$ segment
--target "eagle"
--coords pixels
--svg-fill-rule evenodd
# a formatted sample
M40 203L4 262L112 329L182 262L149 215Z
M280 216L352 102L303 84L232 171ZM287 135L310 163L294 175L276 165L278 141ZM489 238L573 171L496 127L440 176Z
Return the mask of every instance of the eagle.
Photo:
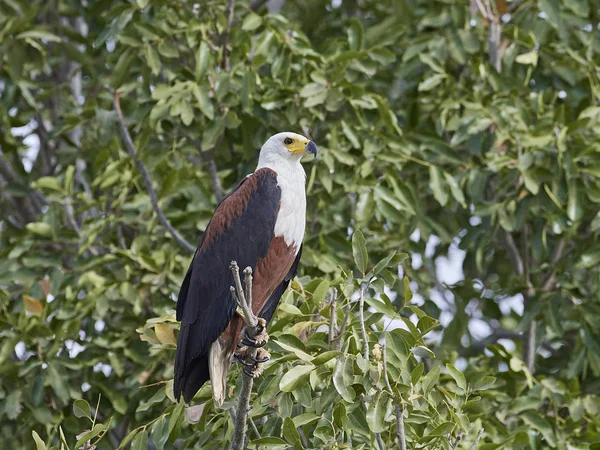
M189 402L206 381L211 380L213 399L219 407L224 402L227 373L243 327L243 319L236 313L237 305L229 289L235 284L229 263L234 259L241 268L252 267L254 280L252 288L253 312L267 324L273 315L282 295L295 275L301 255L306 219L305 172L301 164L302 157L307 154L317 155L317 145L299 133L283 132L270 137L261 148L256 170L244 178L217 206L195 253L179 292L175 318L181 322L177 345L174 375L174 397ZM243 344L253 345L246 339Z

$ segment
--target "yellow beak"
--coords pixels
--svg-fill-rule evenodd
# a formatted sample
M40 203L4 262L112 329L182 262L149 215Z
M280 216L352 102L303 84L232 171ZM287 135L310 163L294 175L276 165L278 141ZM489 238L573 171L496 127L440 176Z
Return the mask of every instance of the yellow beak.
M305 140L303 141L297 141L289 147L289 151L294 154L312 154L316 158L318 149L315 143L309 140Z

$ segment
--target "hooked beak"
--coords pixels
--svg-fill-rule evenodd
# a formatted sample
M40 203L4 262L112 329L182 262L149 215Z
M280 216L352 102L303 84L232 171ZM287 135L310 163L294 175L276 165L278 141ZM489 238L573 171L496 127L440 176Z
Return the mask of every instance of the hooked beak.
M305 146L305 153L309 153L312 154L316 159L318 150L316 144L312 141L308 141L306 145Z

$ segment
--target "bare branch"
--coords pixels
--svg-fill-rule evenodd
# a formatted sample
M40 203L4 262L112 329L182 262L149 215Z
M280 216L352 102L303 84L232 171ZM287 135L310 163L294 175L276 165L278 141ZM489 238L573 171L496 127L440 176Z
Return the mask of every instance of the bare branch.
M380 433L375 433L376 440L378 444L380 450L385 450L385 446L384 444Z
M253 431L258 439L259 439L262 437L255 423L252 418L250 418L248 419L252 427Z
M461 429L458 434L452 446L453 449L456 450L462 439L464 434L463 430Z
M210 177L212 186L217 202L220 202L224 196L223 188L220 180L218 176L218 172L216 164L214 160L214 152L208 153L209 152L200 151L201 155L203 159Z
M404 421L403 412L403 407L400 405L396 405L395 412L396 417L397 433L398 446L399 450L406 450L406 442ZM382 349L383 361L383 374L386 387L391 394L392 390L389 380L387 369L386 344L384 344Z
M230 34L234 17L234 0L228 0L226 6L227 18L227 22L226 29L224 33L223 38L222 50L223 50L221 67L226 70L230 69L229 51L228 46Z
M484 430L482 427L478 432L476 437L473 443L469 448L469 450L474 450L476 447L483 434Z
M137 153L131 137L125 124L120 104L119 92L114 92L114 107L117 114L117 120L125 146L130 156L134 161L143 178L145 187L149 196L153 208L160 222L170 233L181 246L190 252L195 252L195 247L186 240L172 225L159 207L157 196L152 184L150 176L143 162L137 157Z
M329 293L330 301L331 305L330 312L330 318L328 338L330 348L335 346L336 337L338 336L337 319L337 289L332 288Z
M360 291L359 308L359 315L362 335L364 348L364 359L368 361L369 359L369 347L368 338L365 325L364 312L364 289L361 285Z
M552 265L556 265L563 256L566 245L564 239L560 239L554 250L550 261ZM553 289L556 283L556 268L552 267L549 274L547 275L542 284L541 291L547 291Z
M524 268L523 261L520 254L513 237L512 234L505 230L504 231L504 235L506 244L515 272L518 276L522 276L524 273Z
M528 225L525 225L521 237L521 256L523 264L523 274L526 286L526 290L523 294L525 303L527 305L535 294L531 281L530 268L529 243L529 229ZM536 349L537 322L534 318L531 322L526 332L523 350L524 354L524 359L529 370L533 372L534 368Z
M230 268L234 277L236 298L244 313L243 317L245 324L247 337L254 340L260 332L258 320L252 310L252 269L248 266L244 271L246 293L241 282L238 265L236 261L231 261ZM253 377L244 373L242 377L242 385L238 402L237 411L235 415L234 433L230 450L242 450L244 447L247 428L248 413L250 409L250 400L253 384ZM251 347L248 352L248 358L256 358L257 348ZM260 436L257 429L256 434Z

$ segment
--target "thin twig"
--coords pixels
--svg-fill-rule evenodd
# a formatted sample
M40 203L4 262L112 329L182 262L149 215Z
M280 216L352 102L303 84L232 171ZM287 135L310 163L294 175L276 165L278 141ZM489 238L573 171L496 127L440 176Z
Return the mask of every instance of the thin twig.
M530 300L535 294L531 281L530 268L529 245L529 227L525 224L521 238L521 255L523 263L523 275L525 280L526 288L525 292L523 294L526 306L530 301ZM524 351L524 359L529 370L533 372L534 368L536 349L537 322L534 317L530 323L526 333L523 351Z
M552 267L549 273L543 281L541 291L548 291L554 288L556 283L556 275L557 271L555 267ZM556 246L554 250L550 261L553 266L555 266L562 257L566 246L564 239L560 239Z
M262 437L255 423L252 418L250 418L248 419L257 438L258 439L260 439Z
M385 446L384 444L380 433L375 433L376 440L378 444L380 450L385 450Z
M336 338L338 336L337 319L337 289L332 288L329 293L331 307L330 310L330 318L328 338L329 344L330 347L334 347Z
M504 230L504 235L506 244L515 272L518 276L522 276L524 273L524 267L522 258L516 245L513 237L511 233Z
M359 315L362 335L364 348L364 359L368 361L369 359L369 346L367 334L365 325L364 312L364 289L362 285L360 288L359 311Z
M157 195L153 187L150 176L143 162L137 157L137 153L131 137L125 124L123 115L120 104L120 92L114 92L114 107L117 114L117 120L125 146L130 156L134 161L143 178L145 187L149 196L152 206L160 222L170 233L180 245L190 252L194 252L196 247L191 244L175 229L159 207Z
M258 331L258 321L252 310L252 270L249 266L244 270L246 293L242 286L237 262L232 260L230 267L234 277L235 287L235 292L232 291L244 313L244 320L246 328L247 337L253 339L257 337ZM247 428L248 413L250 409L250 400L253 384L253 378L244 373L242 377L242 385L238 401L238 405L234 423L234 433L230 450L242 450L244 447ZM248 358L256 358L257 348L251 347L248 351Z
M456 450L462 439L464 434L463 430L461 429L458 434L454 443L452 446L453 449Z
M469 448L469 450L474 450L476 447L483 434L484 430L482 427L478 432L476 437L473 443Z
M396 418L397 432L398 446L399 450L406 450L406 442L404 421L403 412L404 408L400 405L396 405L395 412ZM392 395L392 389L389 380L387 368L386 345L385 342L382 347L383 365L383 374L386 387Z
M211 183L217 202L220 202L224 196L223 188L220 180L218 176L218 172L216 164L214 160L214 151L210 152L200 151L202 157L206 166L208 172L211 179Z
M222 48L223 50L223 56L222 63L221 67L226 70L230 70L230 64L228 46L232 25L234 17L234 0L228 0L226 5L227 19L227 24L225 32L224 32Z

